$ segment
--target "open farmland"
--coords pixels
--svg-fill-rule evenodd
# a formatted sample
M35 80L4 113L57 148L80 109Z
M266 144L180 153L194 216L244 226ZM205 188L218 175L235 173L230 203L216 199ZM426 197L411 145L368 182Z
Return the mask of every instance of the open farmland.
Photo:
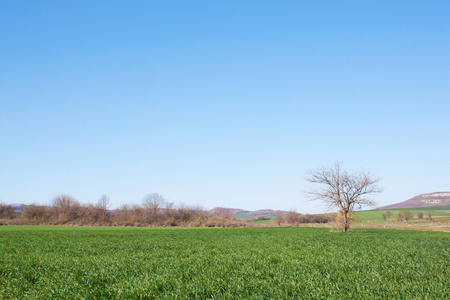
M441 206L437 207L408 208L414 218L407 221L400 221L397 219L397 215L402 209L376 210L359 211L355 212L355 221L352 227L371 227L396 228L409 229L432 230L436 230L450 232L450 206ZM391 212L392 216L383 221L382 214L387 211ZM419 220L418 216L419 212L423 214L423 218ZM427 216L430 212L433 220L429 220Z
M417 218L417 214L421 212L426 219L427 214L431 212L432 217L438 220L450 220L450 206L436 206L434 207L407 208L412 214L414 218ZM370 220L377 221L382 221L382 214L386 211L390 211L392 214L391 218L395 219L398 213L402 210L398 208L396 209L392 209L382 210L380 209L359 211L355 212L355 219L358 221Z
M112 228L90 227L10 226L0 226L0 299L241 299L299 299L303 298L328 299L445 299L450 297L450 234L442 232L408 231L373 229L358 229L350 233L332 232L324 228Z

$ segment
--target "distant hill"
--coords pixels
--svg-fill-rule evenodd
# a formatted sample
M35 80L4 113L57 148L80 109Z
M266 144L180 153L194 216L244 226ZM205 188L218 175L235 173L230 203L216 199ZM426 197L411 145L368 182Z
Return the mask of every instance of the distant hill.
M25 205L26 204L11 204L11 206L14 210L17 213L21 213Z
M263 210L259 210L253 211L250 213L256 216L275 216L278 214L284 214L288 213L287 211L279 210L265 209L261 209Z
M283 214L289 213L286 211L279 210L265 209L253 211L243 210L244 209L230 208L216 207L208 211L211 214L217 214L223 212L227 210L232 214L238 218L251 218L259 216L264 216L273 217L277 215L278 213Z
M408 208L431 207L437 206L441 206L450 205L450 192L436 192L434 193L422 194L414 197L402 202L377 208L378 209L387 209Z
M233 208L216 207L207 211L209 212L207 213L214 214L219 214L224 212L227 211L234 215L235 215L243 213L248 213L249 211L241 209Z

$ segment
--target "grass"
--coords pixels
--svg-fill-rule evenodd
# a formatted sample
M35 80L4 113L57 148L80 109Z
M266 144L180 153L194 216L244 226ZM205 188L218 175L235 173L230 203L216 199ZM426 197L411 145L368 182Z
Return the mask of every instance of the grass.
M449 233L370 229L356 230L348 234L317 228L118 228L80 227L17 226L0 226L0 299L307 299L445 299L450 297L450 237Z
M450 206L441 206L437 207L433 207L413 208L407 208L413 214L414 218L417 218L417 214L422 211L423 217L426 218L428 213L431 213L433 218L437 220L450 220ZM359 211L355 212L355 221L374 221L371 223L384 223L382 218L382 214L387 210L366 210L364 211ZM391 220L395 220L398 212L402 209L388 209L392 213ZM427 220L422 220L425 222Z
M267 224L271 222L276 218L272 216L273 217L269 217L271 218L267 220L264 220L254 221L250 223L257 224Z
M256 215L255 215L250 212L245 212L247 213L240 213L236 215L235 214L236 218L241 219L250 219L256 217Z
M425 218L428 212L431 212L432 216L450 216L450 206L440 206L436 207L432 207L414 208L407 208L414 216L417 216L417 213L422 212ZM387 210L366 210L364 211L360 211L356 212L356 216L361 219L368 220L379 219L383 218L380 216ZM401 209L387 209L394 214L392 217L396 216Z

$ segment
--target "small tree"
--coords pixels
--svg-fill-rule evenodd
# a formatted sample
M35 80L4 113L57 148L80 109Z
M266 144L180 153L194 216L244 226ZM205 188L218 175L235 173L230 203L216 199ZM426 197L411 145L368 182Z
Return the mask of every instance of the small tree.
M421 212L420 211L417 215L418 219L423 219L423 213Z
M354 209L358 209L364 206L372 206L376 204L368 197L369 195L382 192L378 185L379 179L373 177L368 173L363 171L354 173L349 173L343 170L341 163L335 163L333 166L320 168L310 171L307 180L318 188L312 187L306 192L311 196L313 200L322 200L331 207L337 207L342 217L342 225L344 232L350 231L351 215Z
M413 216L411 212L408 209L404 208L405 209L400 210L397 216L398 221L406 221L411 220Z
M386 210L382 215L383 220L386 221L392 216L392 213L390 211Z
M431 212L428 212L427 217L427 221L428 219L431 223L432 219L432 215Z
M283 223L284 218L282 213L277 213L275 217L274 221L280 228L282 221Z

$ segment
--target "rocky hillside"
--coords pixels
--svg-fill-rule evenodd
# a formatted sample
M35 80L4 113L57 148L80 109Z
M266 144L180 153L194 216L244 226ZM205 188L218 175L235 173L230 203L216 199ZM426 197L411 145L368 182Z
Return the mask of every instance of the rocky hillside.
M450 205L450 192L434 192L436 193L422 194L414 197L402 202L390 205L380 207L377 209L387 209L408 208L429 207Z

